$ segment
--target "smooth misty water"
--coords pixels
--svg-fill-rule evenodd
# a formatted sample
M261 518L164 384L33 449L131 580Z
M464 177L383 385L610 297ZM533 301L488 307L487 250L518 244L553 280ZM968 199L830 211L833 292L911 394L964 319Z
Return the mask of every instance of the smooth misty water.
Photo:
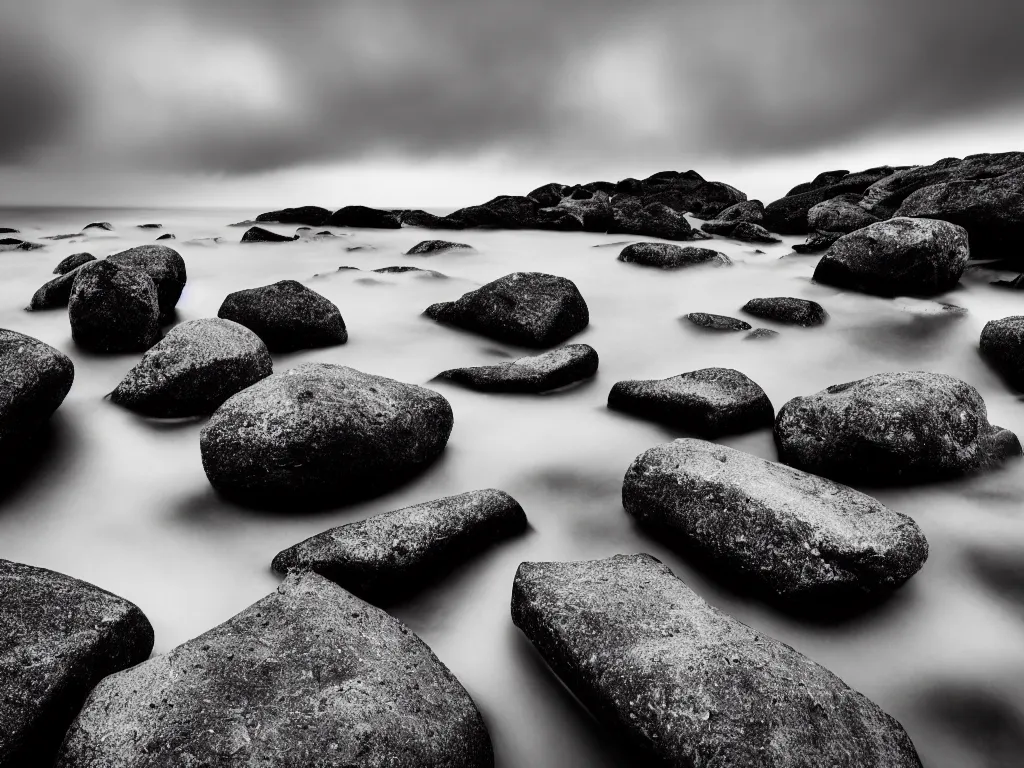
M932 554L923 570L887 604L846 624L816 627L724 590L634 527L619 503L622 477L636 455L676 433L605 409L607 391L619 379L663 377L711 365L739 368L763 386L777 408L791 397L882 371L917 369L955 374L980 389L994 421L1024 435L1024 405L979 358L976 343L985 320L1020 313L1021 294L989 287L992 273L970 272L959 289L940 299L969 311L952 313L935 301L877 299L810 283L816 257L793 255L788 245L754 247L717 238L713 244L737 262L731 267L662 272L616 261L623 236L528 232L343 231L337 240L239 246L242 229L225 226L256 211L0 210L0 226L18 227L27 240L76 230L93 220L109 220L118 230L50 243L43 251L0 253L0 325L38 337L69 354L76 364L75 386L53 420L51 450L0 501L0 556L54 569L95 583L140 605L156 628L156 653L161 653L229 618L277 586L268 563L278 550L329 527L432 498L484 487L505 489L522 503L533 526L528 536L503 544L393 611L423 638L466 686L485 715L502 768L630 765L549 671L509 618L512 576L522 560L589 559L647 550L661 559L712 604L792 646L828 667L904 723L929 768L1018 766L1024 743L1024 461L986 475L949 484L869 493L917 520L929 539ZM202 420L164 423L135 416L104 399L139 356L97 356L73 347L65 310L31 313L21 310L60 258L85 249L98 257L153 240L160 232L134 228L148 221L162 222L188 265L188 283L179 305L180 320L214 316L226 293L291 277L304 282L339 305L351 333L346 346L274 356L277 372L304 361L326 361L436 388L452 402L456 424L443 458L416 481L374 501L327 513L268 516L225 503L212 493L202 469L197 439ZM505 360L524 351L435 324L420 314L424 308L517 269L545 271L573 279L589 303L593 323L575 339L593 345L602 357L599 375L581 386L545 396L481 394L430 380L444 368ZM812 329L778 328L783 335L761 342L702 330L679 318L692 310L734 315L750 297L799 296L822 302L832 317L825 327ZM419 240L440 236L471 243L479 253L412 257L400 255ZM769 429L722 442L772 459L776 457ZM344 264L368 269L401 264L429 267L449 277L336 270ZM358 244L376 249L345 252Z

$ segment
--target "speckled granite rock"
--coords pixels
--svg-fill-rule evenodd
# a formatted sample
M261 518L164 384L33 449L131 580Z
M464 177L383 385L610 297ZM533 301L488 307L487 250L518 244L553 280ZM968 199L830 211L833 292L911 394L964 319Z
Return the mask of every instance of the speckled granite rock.
M33 295L27 308L30 311L37 311L67 307L75 280L83 264L43 284Z
M813 301L789 297L772 297L751 299L742 307L742 311L757 317L781 323L809 327L821 325L825 323L828 318L828 314L821 305Z
M750 330L752 326L744 321L731 317L713 314L703 313L691 313L685 316L691 322L701 327L717 331L737 331Z
M453 251L473 251L474 249L471 245L442 240L427 240L419 243L411 248L406 255L427 255L435 253Z
M7 449L22 438L27 436L48 420L61 404L72 386L75 371L72 361L61 352L39 340L12 330L0 329L0 447Z
M156 286L161 317L164 322L172 317L177 303L185 286L187 278L185 262L177 251L162 245L147 245L134 248L109 256L106 261L119 265L136 268L148 274Z
M284 280L270 285L234 292L227 296L218 311L218 317L239 323L256 333L272 352L284 352L346 343L348 338L346 326L338 308L324 296L294 280Z
M662 243L635 243L627 246L619 253L618 261L666 269L674 269L704 264L711 264L717 266L730 265L731 261L726 255L711 249L690 246L686 247Z
M982 353L1005 377L1010 384L1018 390L1024 390L1024 316L1012 316L988 322L984 327L980 339L980 348Z
M511 616L558 676L607 729L628 742L653 765L689 768L696 766L795 768L834 766L848 768L921 768L914 746L898 722L829 671L784 644L741 623L707 604L668 569L649 555L619 556L591 562L522 563L515 577Z
M853 193L838 196L818 204L811 208L808 213L808 226L811 231L849 233L879 221L879 217L872 214L859 205L862 195Z
M147 273L131 267L120 266L108 259L89 263L77 269L68 304L69 317L73 338L77 344L92 351L114 353L139 352L148 349L159 337L160 310L156 285Z
M618 195L611 200L613 220L607 228L608 232L614 234L630 234L645 237L656 237L669 240L698 240L709 239L708 235L699 230L693 228L683 214L660 202L653 202L646 204L636 197Z
M89 253L83 252L70 255L59 262L53 270L53 274L60 275L64 275L87 263L95 260L95 257Z
M438 374L438 378L447 379L480 391L535 393L560 388L595 375L599 364L597 351L585 344L571 344L537 356L520 358L514 361L487 366L451 369Z
M439 766L491 768L494 760L487 730L469 694L423 642L402 623L312 572L289 576L280 588L223 624L135 668L106 678L96 687L69 731L57 762L57 768L148 768L156 766L296 766L361 768Z

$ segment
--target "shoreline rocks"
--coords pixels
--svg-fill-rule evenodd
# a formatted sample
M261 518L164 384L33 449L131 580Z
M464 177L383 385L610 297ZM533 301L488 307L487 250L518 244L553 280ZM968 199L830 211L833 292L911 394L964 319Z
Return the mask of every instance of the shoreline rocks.
M635 243L627 246L619 253L618 260L623 262L664 269L675 269L705 264L717 266L731 265L731 261L726 255L712 249L693 247L685 247L662 243Z
M323 221L323 225L337 227L360 228L375 228L396 229L401 228L401 221L398 215L389 211L385 211L358 205L344 207L335 211Z
M313 227L319 227L324 225L331 213L328 209L315 206L302 206L263 213L258 215L255 220L257 222L306 225Z
M1015 389L1024 391L1024 316L1013 316L987 322L983 329L980 338L980 351Z
M48 420L63 402L71 388L75 377L75 368L70 358L56 349L35 338L7 329L0 329L0 447L5 453L8 449L16 450L23 439L27 439Z
M80 346L91 351L106 353L144 352L158 339L160 330L160 309L156 284L146 272L129 266L121 266L107 259L85 264L76 271L68 303L68 311L73 340Z
M798 325L804 327L812 327L824 324L828 318L828 314L821 305L813 301L790 297L752 298L740 310L756 317L790 325Z
M450 369L438 374L437 378L446 379L479 391L490 392L537 393L561 388L594 376L598 370L599 358L596 350L585 344L571 344L537 356L520 358L514 361L488 366Z
M295 280L283 280L270 285L233 292L224 299L218 311L218 317L235 322L249 329L259 336L272 352L284 352L344 344L348 339L347 328L338 308L330 300Z

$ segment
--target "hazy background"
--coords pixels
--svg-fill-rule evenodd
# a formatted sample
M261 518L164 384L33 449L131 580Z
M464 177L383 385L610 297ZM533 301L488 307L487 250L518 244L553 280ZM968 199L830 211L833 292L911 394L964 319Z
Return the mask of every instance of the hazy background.
M277 205L305 203L442 206L478 202L498 192L523 193L548 180L574 182L692 168L769 200L818 170L933 161L944 156L1019 148L1024 118L1024 4L1016 0L724 0L676 2L592 0L489 2L485 0L340 2L303 0L0 0L0 204Z

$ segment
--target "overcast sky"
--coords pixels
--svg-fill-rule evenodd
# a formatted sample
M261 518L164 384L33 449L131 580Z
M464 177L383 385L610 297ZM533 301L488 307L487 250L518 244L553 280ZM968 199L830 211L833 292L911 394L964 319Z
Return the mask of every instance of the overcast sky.
M666 3L647 0L372 0L0 0L0 203L323 204L447 205L478 201L496 192L522 193L550 179L570 182L690 168L745 188L753 196L772 197L818 170L888 162L899 165L988 150L1020 149L1024 132L1024 3L1019 0L682 0Z

